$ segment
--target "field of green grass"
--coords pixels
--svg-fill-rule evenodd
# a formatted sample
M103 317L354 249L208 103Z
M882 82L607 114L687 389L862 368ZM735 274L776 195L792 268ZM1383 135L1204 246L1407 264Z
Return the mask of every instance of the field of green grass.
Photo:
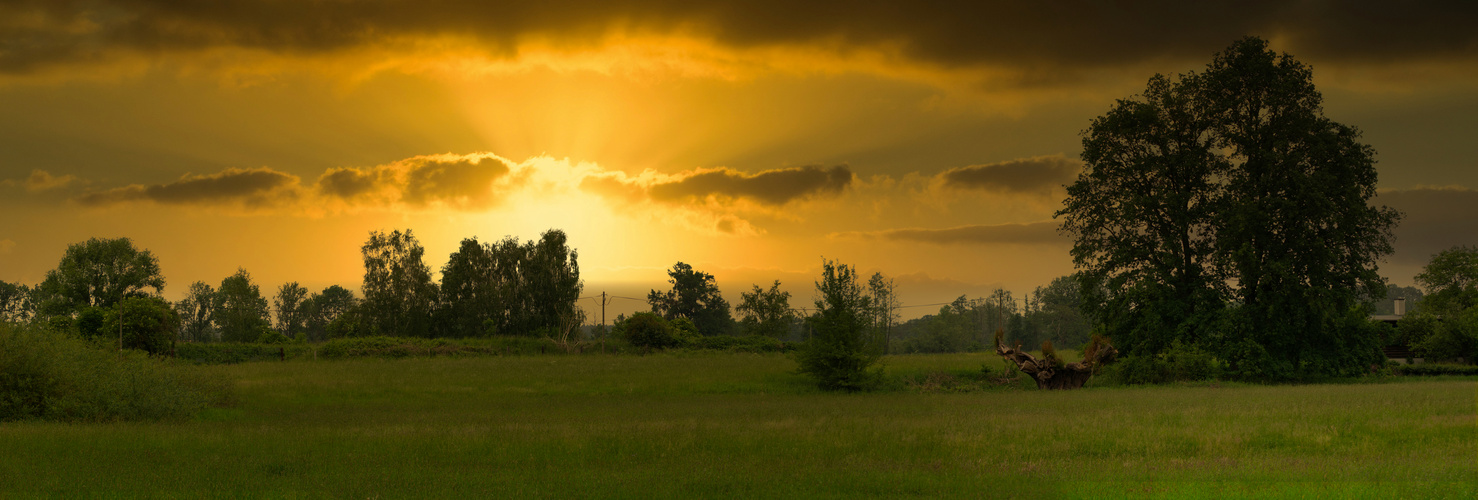
M419 497L671 497L694 498L804 497L808 498L917 497L1117 498L1124 497L1468 498L1478 486L1478 379L1449 377L1368 383L1273 386L1226 384L1166 387L1104 387L1062 392L1023 390L1019 384L969 392L923 392L896 382L886 391L862 394L821 394L795 372L795 362L780 354L678 353L645 356L613 355L266 361L209 367L237 380L239 403L183 422L95 424L0 423L0 497L185 497L208 496L390 498ZM1000 371L1000 359L983 354L885 357L892 380L925 378L931 372L966 374L986 364Z

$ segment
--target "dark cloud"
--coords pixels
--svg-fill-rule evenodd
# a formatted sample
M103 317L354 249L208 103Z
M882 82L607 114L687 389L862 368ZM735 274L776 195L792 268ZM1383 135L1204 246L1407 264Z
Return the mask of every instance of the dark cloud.
M854 176L849 167L842 165L826 168L814 166L766 170L753 175L725 168L695 170L671 180L647 184L634 180L625 180L625 176L606 174L589 176L582 180L580 189L629 202L635 202L647 199L667 203L703 202L711 198L726 200L746 199L765 205L777 206L814 196L837 194L851 185Z
M488 155L439 155L415 157L390 164L366 168L338 168L327 171L317 180L317 189L320 194L354 204L386 204L398 201L410 205L420 207L438 203L464 209L488 207L496 203L496 183L510 173L511 167L502 160Z
M1390 257L1393 262L1408 264L1426 264L1434 254L1457 245L1478 245L1478 219L1473 216L1478 213L1478 191L1464 188L1420 188L1381 192L1372 202L1377 205L1386 205L1404 212L1405 216L1395 231L1395 253Z
M747 198L764 204L777 205L815 195L839 193L851 184L854 175L846 165L828 168L814 166L768 170L752 175L724 168L699 170L678 180L652 185L648 191L654 200L670 202L688 199L701 199L711 196L734 198Z
M213 175L186 175L178 181L166 184L144 185L131 185L103 191L88 192L73 199L83 206L101 208L136 202L150 202L169 205L205 205L238 204L251 208L271 207L296 198L299 177L266 168L246 169L232 168Z
M979 189L1023 193L1047 193L1073 180L1082 167L1083 163L1060 156L1046 156L1024 159L1020 159L991 164L970 166L952 169L938 175L943 186L956 189Z
M1452 0L1393 2L1370 0L1344 2L1255 0L1215 1L1158 0L1131 2L1066 1L892 2L818 1L698 2L674 0L554 0L543 2L432 0L389 0L370 2L292 2L257 0L174 1L170 0L97 0L88 2L25 2L0 6L0 72L25 73L55 64L103 61L122 53L157 54L229 47L285 54L319 54L434 37L465 37L478 40L495 55L512 55L517 41L539 36L572 44L593 43L614 32L705 34L726 45L741 48L813 43L844 47L883 45L901 47L909 58L943 66L1003 65L1050 77L1065 67L1104 66L1167 58L1202 59L1248 33L1287 40L1286 49L1303 58L1391 61L1427 57L1470 59L1478 49L1478 3Z
M1067 245L1071 243L1070 238L1058 234L1055 220L1021 224L974 225L940 229L908 228L866 232L840 233L832 235L838 237L853 237L894 241L927 243L945 245L972 244L1026 244Z

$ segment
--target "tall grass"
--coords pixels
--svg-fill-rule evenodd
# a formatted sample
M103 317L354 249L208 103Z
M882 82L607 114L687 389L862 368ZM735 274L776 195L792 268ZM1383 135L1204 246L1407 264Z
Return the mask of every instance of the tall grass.
M137 351L104 350L71 336L0 323L0 421L35 419L75 422L94 422L189 418L209 405L229 403L233 388L222 374L202 371L193 367L179 367Z
M229 409L206 409L196 421L78 425L25 422L0 428L0 496L230 496L638 498L865 497L1346 497L1467 498L1478 474L1473 445L1478 439L1473 378L1375 384L1292 386L1113 387L1065 391L1004 390L935 395L904 391L863 394L823 394L782 354L678 353L648 355L305 360L205 367L238 380L241 404ZM1000 361L992 355L889 356L883 366L895 376L939 369L967 371Z

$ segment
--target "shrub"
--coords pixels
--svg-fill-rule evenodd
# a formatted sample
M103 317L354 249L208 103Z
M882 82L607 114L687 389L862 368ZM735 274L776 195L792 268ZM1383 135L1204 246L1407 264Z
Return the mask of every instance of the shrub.
M273 330L267 330L261 334L255 342L259 344L285 344L291 342L291 340L280 332Z
M640 312L634 314L623 323L625 339L634 346L639 347L660 349L677 345L678 339L674 334L672 326L659 315L649 312Z
M1455 375L1465 376L1478 375L1478 366L1450 364L1424 363L1423 364L1407 365L1400 365L1392 367L1392 371L1397 375L1418 376Z
M228 404L232 398L231 383L188 367L173 366L134 350L119 351L98 349L81 339L67 335L0 324L0 421L35 419L82 422L153 420L186 418L211 405Z

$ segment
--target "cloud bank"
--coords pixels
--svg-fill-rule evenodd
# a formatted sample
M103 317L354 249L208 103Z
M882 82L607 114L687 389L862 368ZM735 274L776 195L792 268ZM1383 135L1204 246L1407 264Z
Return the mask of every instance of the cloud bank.
M1082 168L1082 163L1059 155L1012 160L998 163L961 167L948 170L938 175L938 182L945 188L965 190L982 190L1012 193L1031 193L1048 194L1073 180Z
M667 0L558 0L551 2L467 2L452 0L387 0L372 2L285 2L266 0L219 0L201 3L160 0L96 0L88 2L25 2L0 4L0 40L8 41L0 54L0 73L27 74L58 66L98 64L133 56L156 58L230 50L290 57L311 57L369 51L471 51L490 59L517 59L532 40L579 52L620 38L675 37L701 41L729 52L785 47L807 47L841 57L863 48L879 49L917 66L938 68L1005 67L1048 80L1065 68L1121 66L1168 58L1201 60L1240 36L1254 34L1272 38L1301 57L1354 62L1397 62L1413 58L1470 61L1478 51L1478 4L1441 0L1404 2L1292 0L1094 2L1083 0L944 2L858 2L835 0L800 2L678 2Z
M143 185L137 184L100 191L89 192L72 199L79 204L93 208L104 208L131 203L150 202L165 205L235 205L253 209L271 208L298 198L299 177L266 168L243 169L231 168L216 174L198 175L187 174L177 181L163 184Z
M834 233L831 237L844 238L856 238L887 241L925 243L941 245L980 245L1003 244L1034 245L1071 245L1069 237L1059 235L1057 231L1058 224L1054 221L1039 221L1041 222L988 225L971 225L940 229L910 228L863 232Z

